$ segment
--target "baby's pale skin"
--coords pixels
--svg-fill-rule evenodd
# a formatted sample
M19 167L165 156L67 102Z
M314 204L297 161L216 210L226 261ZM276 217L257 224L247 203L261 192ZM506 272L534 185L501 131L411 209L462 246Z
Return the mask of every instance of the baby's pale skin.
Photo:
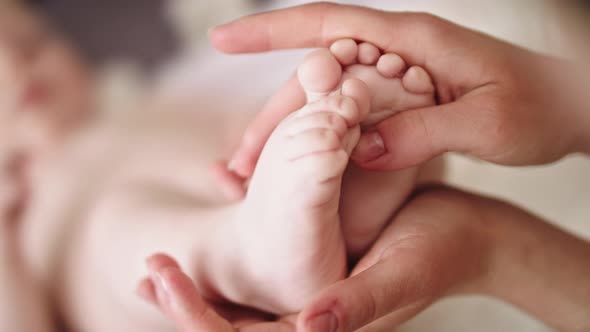
M199 132L199 137L153 138L167 143L152 144L139 137L138 142L151 148L137 153L137 146L128 146L126 164L119 166L117 174L108 176L108 184L87 213L87 223L70 235L70 254L62 257L64 266L62 302L74 326L82 330L100 330L168 328L167 323L130 292L144 273L143 259L154 252L165 252L179 258L181 264L196 281L202 293L213 302L231 302L281 314L298 311L319 290L345 277L347 272L346 253L348 239L357 233L367 236L349 246L359 254L368 247L414 186L418 175L417 169L396 173L366 174L357 170L346 170L350 153L359 137L361 127L370 117L381 91L373 90L348 70L343 70L335 51L320 50L309 56L299 69L300 82L309 95L309 104L283 121L267 144L243 202L227 204L209 197L210 188L186 186L206 174L205 168L212 157L213 147L204 145L217 140L194 128L190 132ZM426 103L434 103L430 79L413 68L401 77L416 85L424 78L420 93L414 95L406 90L403 81L390 74L394 92L408 99L422 99ZM375 189L376 182L382 189L382 199L390 199L389 210L376 212L375 207L380 205L362 194ZM353 187L363 181L363 177L371 178L373 187ZM377 67L373 63L365 65L370 75L378 75ZM363 224L353 224L352 218L363 216ZM403 105L390 105L394 111L403 110ZM113 303L123 304L120 310L113 310ZM170 153L169 144L178 144ZM155 135L147 128L144 135ZM97 147L86 147L87 151L95 151ZM179 131L170 129L165 136ZM355 211L351 218L346 211ZM410 80L414 74L418 82Z
M353 41L341 41L331 49L316 51L300 66L300 82L308 94L309 104L283 121L267 144L243 202L228 203L212 192L214 184L207 180L207 166L224 147L211 142L222 142L222 134L211 129L210 123L229 121L206 113L188 120L183 116L162 121L158 112L143 111L129 123L98 124L76 143L66 147L43 164L26 220L23 242L28 260L36 275L57 298L66 319L73 328L83 331L172 330L164 318L134 296L133 289L144 273L143 259L155 252L165 252L175 257L197 282L202 293L213 302L233 302L280 314L298 311L318 290L347 276L347 252L356 258L366 250L414 187L419 173L418 168L396 173L366 173L346 166L363 126L370 126L383 109L389 117L393 112L434 104L433 87L427 74L417 67L406 70L402 59L391 54L381 57L377 49L367 44L357 46ZM383 205L376 199L388 199L387 210L375 210ZM129 134L129 124L133 122L133 134Z

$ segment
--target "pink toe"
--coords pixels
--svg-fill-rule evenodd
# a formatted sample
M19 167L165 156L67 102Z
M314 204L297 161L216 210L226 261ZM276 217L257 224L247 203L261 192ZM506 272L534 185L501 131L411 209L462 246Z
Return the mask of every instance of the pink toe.
M422 68L417 66L413 66L407 71L402 80L404 88L410 92L418 94L426 94L434 92L434 86L431 79L429 74Z
M351 39L344 39L334 42L330 48L330 50L341 64L347 66L356 63L357 58L359 50L357 43Z
M366 65L372 65L376 64L378 60L381 55L381 53L377 47L369 43L362 43L357 47L359 48L358 53L358 58L360 63Z
M342 77L342 66L330 51L326 49L322 49L314 52L307 56L303 63L298 67L298 78L303 88L307 94L329 93L336 89Z
M352 98L356 103L359 109L359 118L357 123L363 122L367 117L370 111L371 105L371 95L368 86L362 81L358 79L349 79L343 83L341 91L342 95Z
M377 69L381 75L387 78L393 78L399 75L405 68L405 63L403 59L398 55L389 53L384 55L380 57L376 65Z

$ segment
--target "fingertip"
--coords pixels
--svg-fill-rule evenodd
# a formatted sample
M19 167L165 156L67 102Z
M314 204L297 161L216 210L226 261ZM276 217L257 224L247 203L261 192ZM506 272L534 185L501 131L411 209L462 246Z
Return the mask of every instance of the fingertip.
M327 311L310 317L309 319L305 321L301 327L302 330L310 332L337 332L339 328L339 324L338 320L335 315L331 311Z
M343 306L343 303L339 296L343 294L340 290L339 283L331 286L322 292L309 304L304 308L298 316L296 323L297 331L309 332L330 331L346 331L346 313Z
M150 273L158 272L163 269L169 267L174 267L180 269L179 264L172 258L166 254L162 253L157 253L147 258L146 264Z
M364 133L361 137L351 157L354 161L362 165L376 160L385 155L387 151L384 140L380 133L376 131Z
M353 154L352 158L361 168L369 170L398 170L413 167L440 155L447 151L462 151L450 144L459 137L463 139L463 144L470 142L461 127L462 119L457 117L454 111L457 106L453 105L443 109L439 106L401 112L377 124L374 131L367 133L362 137L357 150ZM386 151L379 155L378 146L381 142L372 142L371 138L376 139L375 133L380 133Z
M262 150L259 146L264 146L264 144L258 144L258 138L253 135L245 135L242 143L240 147L236 151L233 155L231 161L231 171L236 175L244 179L249 178L253 175L256 163L257 157L261 154Z
M158 302L156 296L155 286L150 277L144 277L139 283L136 289L136 294L141 298L147 302L153 305L158 305Z
M232 35L227 33L227 27L229 26L229 22L225 24L219 25L208 29L207 35L212 46L216 49L220 51L224 51L224 50L228 44L228 38Z
M187 302L184 299L188 292L194 293L196 292L195 287L192 281L180 268L174 266L166 267L159 271L160 276L164 280L168 287L169 296L177 302Z
M245 17L212 28L208 30L208 35L211 45L217 50L227 54L246 53L252 52L264 49L265 45L264 41L267 36L264 33L258 26L250 24L244 20L249 17Z
M233 162L228 163L224 161L219 161L210 166L210 172L213 178L217 183L226 198L232 201L237 201L243 199L246 193L246 190L244 185L245 179L238 175L236 171L235 172L236 164L232 165Z

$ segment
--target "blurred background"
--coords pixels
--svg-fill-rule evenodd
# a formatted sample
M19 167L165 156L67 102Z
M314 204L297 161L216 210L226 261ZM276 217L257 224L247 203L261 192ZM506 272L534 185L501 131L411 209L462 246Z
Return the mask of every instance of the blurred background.
M214 1L192 0L102 0L40 0L27 2L38 10L78 48L92 68L92 78L97 86L102 113L117 116L138 107L147 96L170 100L198 94L213 99L224 99L224 104L217 107L220 112L239 112L246 107L243 101L247 99L250 115L296 67L306 51L293 51L259 55L229 56L217 53L207 44L207 31L210 27L245 14L310 2L290 0L218 0ZM460 187L508 199L590 240L590 175L590 161L586 158L574 156L553 165L541 167L515 168L500 167L458 156L451 156L447 182ZM570 41L571 30L565 28L577 22L574 18L580 12L569 8L569 3L546 0L507 0L485 1L455 0L424 0L404 1L367 0L363 1L338 1L390 10L426 11L534 50L569 57L573 48L580 46ZM550 330L507 305L480 296L443 300L400 329L408 332L431 331L510 331L539 332Z

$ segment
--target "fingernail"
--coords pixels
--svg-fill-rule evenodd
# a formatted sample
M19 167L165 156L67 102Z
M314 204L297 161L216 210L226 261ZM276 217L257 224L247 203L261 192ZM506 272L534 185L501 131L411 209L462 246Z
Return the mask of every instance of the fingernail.
M309 324L309 332L336 332L338 328L338 322L335 316L331 312L327 312L317 316L311 320Z
M366 162L374 160L380 157L385 154L386 150L383 138L381 136L378 132L374 132L367 134L363 135L358 145L355 153L360 161Z
M156 290L157 295L160 299L162 301L169 301L170 297L170 295L169 286L159 271L152 273L152 280L154 283Z

